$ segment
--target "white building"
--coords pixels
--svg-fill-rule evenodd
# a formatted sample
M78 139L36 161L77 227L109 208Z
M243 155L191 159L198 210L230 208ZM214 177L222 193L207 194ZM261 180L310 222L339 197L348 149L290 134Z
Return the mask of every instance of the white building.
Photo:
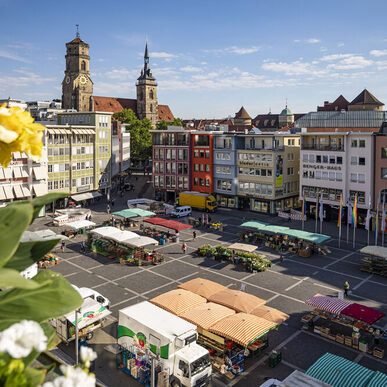
M17 99L14 99L10 97L7 99L0 99L0 106L4 104L5 103L7 108L14 107L19 107L24 110L28 109L27 108L27 104L25 101Z
M363 215L371 202L373 206L374 168L374 149L373 132L310 132L301 134L300 169L300 197L305 196L309 209L313 210L317 194L322 192L325 211L328 219L337 217L336 213L340 203L340 195L343 195L344 205L348 198L353 202L356 195L358 199L359 216Z

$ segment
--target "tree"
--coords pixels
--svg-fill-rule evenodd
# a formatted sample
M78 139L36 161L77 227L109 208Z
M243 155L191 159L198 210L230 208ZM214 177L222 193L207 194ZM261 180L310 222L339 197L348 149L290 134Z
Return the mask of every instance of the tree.
M175 118L174 121L170 122L163 120L160 122L156 124L156 129L161 130L167 130L167 127L170 126L183 126L183 124L180 118Z
M131 109L125 109L120 112L114 114L113 117L123 123L128 124L127 129L130 133L131 137L130 139L131 145L131 158L138 160L147 160L151 157L152 153L152 136L150 132L153 128L149 119L140 120Z

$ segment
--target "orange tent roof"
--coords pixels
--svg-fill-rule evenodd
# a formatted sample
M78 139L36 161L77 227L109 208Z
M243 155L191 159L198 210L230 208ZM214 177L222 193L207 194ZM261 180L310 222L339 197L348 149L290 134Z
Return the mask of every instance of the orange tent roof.
M265 304L265 300L262 299L248 293L243 292L238 290L234 290L226 288L226 289L220 291L209 297L208 301L217 303L222 305L233 309L239 312L249 313L258 306Z
M286 314L277 309L269 307L265 305L261 305L250 312L250 314L260 317L277 324L280 324L285 321L290 317Z
M181 315L179 316L182 318L206 330L207 330L216 323L225 318L235 314L235 311L231 309L218 304L213 303L209 303L203 304L189 310Z
M227 289L226 287L215 282L205 279L199 277L178 285L178 288L184 289L190 291L203 297L208 298L214 294L222 290Z
M259 317L245 313L237 313L237 314L224 318L212 326L209 331L231 340L245 347L265 334L270 330L275 328L277 324Z
M182 289L175 289L160 295L150 300L150 302L174 314L179 316L185 312L198 306L202 304L206 303L206 299L196 294L186 290Z

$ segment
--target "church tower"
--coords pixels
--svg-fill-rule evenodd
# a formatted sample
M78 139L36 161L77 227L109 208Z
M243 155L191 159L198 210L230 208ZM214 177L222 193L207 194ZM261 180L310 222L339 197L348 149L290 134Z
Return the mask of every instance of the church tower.
M146 44L144 59L144 67L141 71L141 74L136 85L137 89L137 114L140 119L148 118L151 122L154 128L158 119L158 111L157 88L157 84L155 79L149 67L149 56L147 42Z
M78 111L92 111L92 102L93 84L90 77L89 65L90 59L89 54L88 56L89 45L80 39L77 25L76 38L66 44L66 63L65 76L62 82L62 107L65 109L75 109Z

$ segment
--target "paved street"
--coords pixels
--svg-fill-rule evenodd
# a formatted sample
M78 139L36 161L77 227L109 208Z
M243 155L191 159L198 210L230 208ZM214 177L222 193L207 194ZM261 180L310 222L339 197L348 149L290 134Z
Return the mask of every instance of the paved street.
M178 284L197 277L207 278L234 289L240 289L242 283L246 284L246 291L266 300L266 304L290 315L290 319L276 331L269 334L270 346L260 358L248 360L245 372L230 382L230 386L258 385L269 377L284 378L294 370L305 370L325 352L331 352L375 370L385 371L387 364L386 356L381 360L348 347L300 330L300 318L310 308L303 302L315 294L336 295L347 279L352 289L349 299L378 309L387 314L387 279L361 272L359 266L360 258L359 249L365 244L367 236L364 230L357 230L357 241L355 250L343 240L339 249L335 222L323 225L323 234L336 235L327 244L332 252L328 255L303 258L289 254L285 256L284 262L280 264L278 254L266 248L262 249L272 261L272 267L264 272L252 274L226 263L192 255L198 246L208 243L214 245L220 244L225 245L238 241L237 233L243 230L239 225L243 216L250 220L260 220L296 228L301 228L300 222L286 223L283 219L235 210L221 209L211 218L224 222L224 232L214 232L207 230L199 230L197 240L192 241L192 230L181 231L181 240L187 242L188 248L186 255L181 252L181 243L158 246L157 250L166 256L166 262L160 266L134 267L118 263L93 253L80 254L80 237L68 242L65 253L57 253L63 259L53 270L62 273L72 284L96 289L111 300L112 315L107 326L92 338L93 345L99 354L96 364L96 375L105 385L113 386L137 384L130 377L115 369L115 356L104 347L115 342L117 316L120 309L139 302L150 299L162 293L176 288ZM93 221L99 223L109 216L105 213L106 201L102 201L93 206ZM276 368L269 368L267 362L268 353L274 349L282 350L283 360ZM126 208L127 195L123 198L117 198L113 211ZM34 229L41 229L49 225L49 217L39 219L34 225ZM60 347L67 354L74 357L74 345ZM314 232L314 220L309 220L305 226L305 230ZM215 375L213 386L224 385L224 381ZM376 324L387 330L387 316Z

